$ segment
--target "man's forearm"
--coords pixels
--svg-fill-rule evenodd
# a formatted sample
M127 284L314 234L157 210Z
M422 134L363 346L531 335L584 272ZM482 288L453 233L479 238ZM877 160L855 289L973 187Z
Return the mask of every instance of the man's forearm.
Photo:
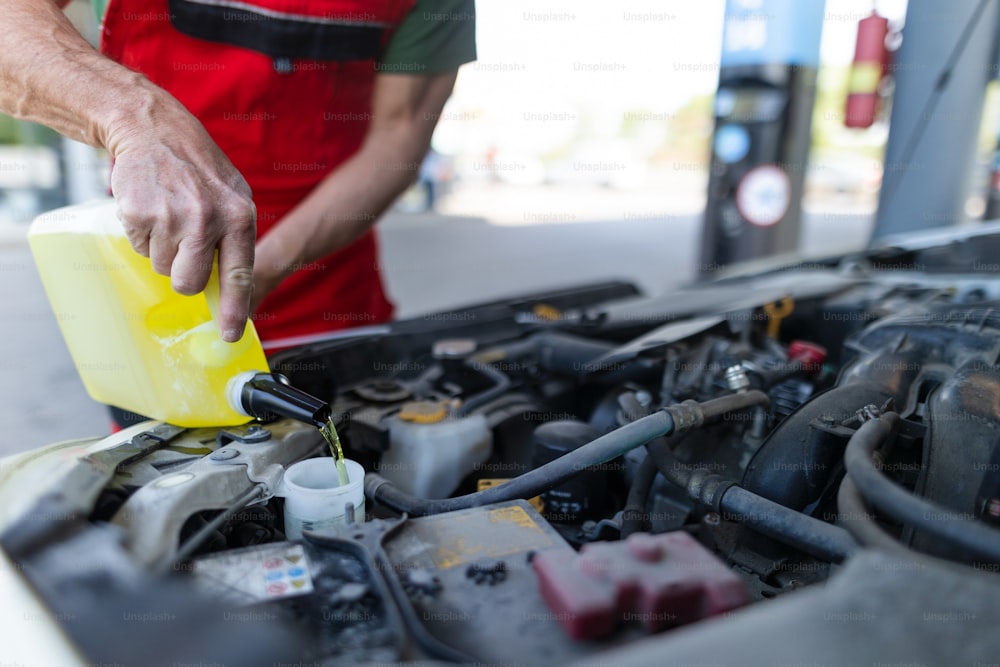
M363 234L406 188L415 180L428 148L437 119L454 83L455 72L434 76L422 82L404 77L385 77L376 86L373 126L359 151L329 176L297 207L278 223L258 244L255 271L255 285L258 291L269 291L297 267L313 262L346 245ZM265 294L257 293L254 300L262 298Z
M415 143L412 136L402 136L396 141L372 141L335 171L257 244L257 271L280 278L287 277L296 267L313 262L346 245L363 234L392 203L414 180L427 148L425 142Z
M148 119L169 97L143 77L101 55L78 33L53 0L4 0L0 5L0 22L4 27L0 34L0 112L48 126L67 136L92 145L108 148L114 155L116 138L131 131L145 115Z
M241 337L249 310L255 237L255 212L248 185L208 135L203 126L175 98L140 75L101 55L74 29L54 0L0 0L0 112L44 124L71 138L108 149L116 161L110 181L128 239L137 252L149 257L154 271L171 277L173 288L184 295L200 292L206 284L217 251L220 276L220 330L225 340L234 341Z

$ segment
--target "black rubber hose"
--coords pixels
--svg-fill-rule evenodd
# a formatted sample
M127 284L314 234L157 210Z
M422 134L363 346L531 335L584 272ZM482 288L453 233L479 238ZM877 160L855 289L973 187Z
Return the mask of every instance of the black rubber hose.
M683 429L684 433L694 427L699 427L704 423L713 422L731 413L749 408L769 405L769 398L766 393L755 390L727 395L700 403L689 401L672 406L668 409L682 408L686 405L694 405L699 409L703 421Z
M531 356L537 356L539 365L545 370L564 375L578 375L587 370L594 361L616 349L615 345L608 343L557 332L542 332L527 338L484 350L473 355L472 359L478 362L488 362L502 359L513 360Z
M839 523L851 533L860 544L879 549L891 553L912 557L913 552L889 534L875 522L868 510L860 493L850 477L845 475L838 489L837 504L839 514L837 518Z
M729 519L738 521L764 535L804 552L825 560L839 562L857 548L857 544L845 530L786 507L733 484L721 496L717 502L719 510L728 515ZM690 483L696 470L678 461L669 448L656 442L647 444L647 451L662 475L672 483L685 490L694 500L705 501L701 496L701 486L692 489Z
M647 374L657 373L660 365L652 359L643 357L615 362L604 363L599 360L617 349L617 345L552 331L535 334L525 339L483 350L471 358L478 363L490 363L501 360L516 360L531 356L544 371L567 377L595 376L602 384L617 384L638 380Z
M673 454L669 447L664 446L659 442L652 442L647 444L646 448L649 459L653 460L658 471L670 482L683 489L687 489L694 470L679 462Z
M466 416L475 409L480 407L506 394L512 384L510 378L504 373L492 367L488 363L478 362L471 359L466 361L465 366L488 377L493 383L491 387L470 397L464 401L456 412L456 416Z
M403 492L381 476L371 473L366 475L364 484L366 497L397 512L418 516L442 513L522 498L531 498L560 484L593 466L610 461L633 449L661 436L687 431L730 412L767 403L767 395L756 390L743 393L730 395L700 403L689 401L663 409L625 425L544 465L500 485L459 497L444 499L422 499Z
M549 371L565 375L580 375L602 369L594 363L600 358L614 350L616 346L607 343L554 332L546 332L538 335L539 347L538 352L541 367Z
M660 411L626 425L556 459L500 485L481 491L453 498L435 500L418 498L405 493L377 474L368 473L365 478L365 493L368 498L393 510L415 516L436 514L522 498L531 498L560 484L592 466L609 461L652 439L673 432L674 418L668 411Z
M648 521L646 510L648 500L658 474L657 460L650 449L672 451L690 432L673 437L658 438L646 444L647 455L641 463L629 492L622 515L622 538L626 537L635 532L640 532Z
M623 538L643 530L646 522L646 505L656 477L658 472L655 462L649 454L641 463L629 491L622 517L622 527L621 534Z
M796 511L735 485L731 485L718 500L718 509L727 515L728 519L738 521L764 535L824 560L839 562L857 548L857 544L845 530ZM695 470L676 460L670 449L651 442L646 448L661 474L671 482L687 492L695 500L705 501L700 494L700 488L691 488L690 484Z
M474 410L504 395L511 388L511 380L507 375L489 365L492 360L519 358L533 354L538 355L540 365L546 370L567 375L577 375L588 368L588 363L614 349L610 344L562 334L547 332L530 337L526 340L475 355L466 362L466 366L486 376L493 382L493 386L467 399L456 412L456 416L465 416Z
M249 505L264 494L264 488L260 485L255 485L232 501L225 510L206 523L193 535L184 542L170 559L163 561L154 569L162 574L169 566L174 566L186 560L224 524L232 518L232 516Z
M737 521L768 537L823 560L840 562L857 549L858 545L848 532L841 528L801 513L734 485L724 492L718 504L724 518Z
M813 369L807 368L806 363L800 360L792 360L774 369L763 369L751 371L760 378L763 383L763 387L770 388L779 383Z
M848 474L864 499L878 510L898 521L966 550L971 556L1000 563L1000 532L980 521L968 518L936 503L917 496L884 475L875 466L872 459L874 453L894 432L899 420L897 413L890 412L864 423L849 440L845 453L845 464Z

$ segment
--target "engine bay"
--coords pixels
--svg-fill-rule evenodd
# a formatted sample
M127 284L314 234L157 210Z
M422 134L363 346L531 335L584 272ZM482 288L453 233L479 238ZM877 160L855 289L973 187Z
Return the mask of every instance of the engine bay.
M287 540L280 480L291 464L330 455L317 430L287 419L224 429L185 429L147 422L93 447L0 540L88 658L127 663L138 654L165 665L185 656L266 665L271 658L311 664L420 660L483 664L563 664L601 657L616 649L776 604L778 599L827 588L869 549L954 576L983 577L976 587L987 601L1000 557L1000 305L987 280L960 280L905 271L864 272L839 266L786 271L681 291L667 299L645 299L628 283L601 283L399 322L375 334L345 337L277 353L271 361L294 385L330 402L347 458L364 467L364 499L346 524ZM157 633L159 618L191 641L166 643ZM129 625L126 640L108 616L155 621Z

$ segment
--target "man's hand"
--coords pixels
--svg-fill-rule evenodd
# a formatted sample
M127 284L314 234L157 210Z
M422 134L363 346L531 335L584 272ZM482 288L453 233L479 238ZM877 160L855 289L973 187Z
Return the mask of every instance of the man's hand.
M249 312L255 237L255 213L247 184L194 117L189 114L177 100L142 76L102 56L82 38L58 9L63 0L0 0L0 112L44 124L74 139L107 148L115 161L111 183L129 239L138 252L149 256L156 271L171 276L174 289L188 295L203 290L217 249L220 269L220 327L224 340L235 341L242 335Z
M217 249L220 281L219 324L223 339L233 343L241 337L248 317L252 290L256 214L249 186L196 120L179 114L172 127L159 121L156 136L147 138L128 133L120 140L112 134L108 147L115 159L110 182L129 241L137 252L150 258L154 271L170 276L173 290L190 296L202 291L207 283Z

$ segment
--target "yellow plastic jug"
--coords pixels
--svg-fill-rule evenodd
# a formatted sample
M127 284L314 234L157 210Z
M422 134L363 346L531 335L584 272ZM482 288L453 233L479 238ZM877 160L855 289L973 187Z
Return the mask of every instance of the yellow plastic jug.
M217 311L219 285L217 266L204 293L193 296L181 296L171 289L169 278L154 273L149 259L134 252L116 215L116 205L111 199L54 210L41 216L31 223L28 238L44 287L72 358L91 398L180 426L218 426L244 424L251 419L245 412L233 408L227 389L234 378L269 372L267 362L252 322L248 322L243 339L233 344L222 341L212 313Z

